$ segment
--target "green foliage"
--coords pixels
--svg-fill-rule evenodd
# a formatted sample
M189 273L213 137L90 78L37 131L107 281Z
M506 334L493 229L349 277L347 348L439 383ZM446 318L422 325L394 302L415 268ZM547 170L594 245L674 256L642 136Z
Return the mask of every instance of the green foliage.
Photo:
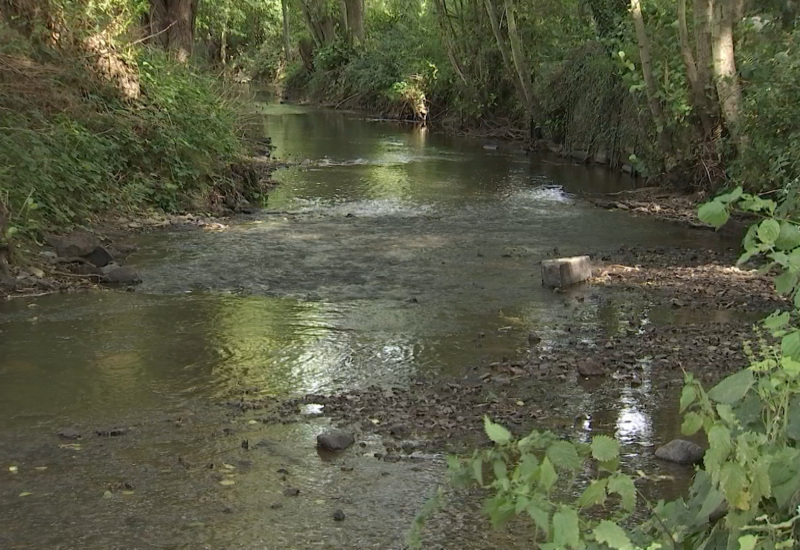
M494 494L486 504L486 511L494 525L502 525L516 514L529 517L541 548L584 548L593 542L606 544L610 548L632 548L629 538L620 525L635 510L637 494L633 478L618 471L619 445L614 439L601 435L595 436L590 445L562 440L552 433L535 431L521 439L515 439L507 429L485 417L485 433L494 444L492 448L474 452L473 456L465 461L451 456L448 461L455 481L461 484L475 483L491 490ZM596 463L597 476L584 486L577 496L566 497L572 495L587 461ZM610 514L605 520L590 519L582 512L599 508ZM618 503L621 511L613 512L609 502Z
M748 139L739 157L732 166L731 176L753 191L780 190L796 185L800 176L800 158L796 153L800 145L800 113L797 83L800 79L800 30L784 33L778 20L767 20L766 27L743 26L741 72L746 82L742 126Z
M475 452L468 461L451 457L448 464L459 482L472 481L492 492L485 509L495 526L515 516L527 516L541 548L572 548L667 549L710 548L774 550L797 547L800 524L800 327L796 326L800 297L800 230L796 221L778 216L775 212L795 210L795 205L786 206L736 188L699 207L700 219L717 227L725 223L734 209L741 209L762 218L747 231L741 263L760 255L767 263L764 270L776 272L776 290L793 298L791 311L777 312L765 319L757 350L745 343L750 366L725 378L708 391L688 372L680 399L680 411L684 416L682 432L689 436L703 430L709 445L687 498L659 503L650 509L650 519L632 528L627 520L636 507L637 492L633 478L619 471L619 443L608 436L596 435L590 445L561 440L551 433L534 432L518 441L504 428L485 418L485 431L494 446ZM596 462L595 477L582 481L580 496L575 497L574 485L590 459ZM602 506L604 517L585 513L589 508Z
M8 85L0 94L0 198L10 211L10 232L35 234L80 223L98 213L155 206L172 211L184 207L189 201L222 195L234 187L228 173L241 152L234 106L223 101L214 81L186 66L175 65L163 52L142 49L132 52L142 92L140 100L125 101L112 86L91 72L73 51L61 52L52 50L48 55L59 63L46 67L38 66L27 57L7 57L8 65L0 65L0 80Z

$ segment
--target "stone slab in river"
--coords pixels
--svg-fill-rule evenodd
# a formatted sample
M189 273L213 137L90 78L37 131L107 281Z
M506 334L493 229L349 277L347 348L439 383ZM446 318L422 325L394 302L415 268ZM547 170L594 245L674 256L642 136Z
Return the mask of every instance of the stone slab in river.
M563 258L542 261L541 265L543 285L550 287L565 287L582 282L592 277L591 261L588 256L577 256L575 257Z

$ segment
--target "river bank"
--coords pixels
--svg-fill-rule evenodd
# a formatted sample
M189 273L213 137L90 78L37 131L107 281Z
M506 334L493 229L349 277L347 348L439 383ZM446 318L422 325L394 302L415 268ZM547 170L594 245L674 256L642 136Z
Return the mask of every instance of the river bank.
M618 190L630 183L603 172L483 148L479 143L323 112L273 107L268 121L279 154L308 161L276 173L268 210L231 220L223 230L171 225L151 231L123 226L123 235L139 248L128 259L144 281L135 292L62 293L0 302L0 415L7 420L0 429L0 506L12 511L0 541L7 548L104 548L130 544L158 548L405 548L410 527L438 488L443 488L442 506L422 529L423 548L530 548L526 527L504 532L491 531L479 508L483 494L455 492L447 485L445 455L483 445L482 416L487 413L519 434L533 428L554 430L563 437L584 440L596 434L615 435L623 442L624 469L646 473L640 488L652 501L681 494L694 469L656 461L652 449L680 433L675 406L684 368L711 382L745 361L741 340L754 337L751 324L780 303L767 281L751 271L732 269L738 242L710 232L594 207L581 198L583 188ZM590 253L597 267L593 281L560 292L542 288L538 267L543 258ZM352 433L354 444L329 454L317 449L317 436L336 427Z

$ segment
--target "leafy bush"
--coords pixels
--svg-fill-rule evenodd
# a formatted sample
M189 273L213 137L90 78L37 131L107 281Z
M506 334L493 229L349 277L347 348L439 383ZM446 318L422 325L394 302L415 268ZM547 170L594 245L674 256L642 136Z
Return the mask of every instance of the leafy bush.
M784 34L778 27L778 22L771 22L759 29L753 26L746 28L742 47L743 55L741 70L746 82L742 126L747 139L740 156L732 166L731 175L754 191L781 190L800 178L800 157L796 154L800 146L800 111L797 107L800 96L797 85L800 80L800 30Z
M797 313L800 308L800 223L776 214L782 210L775 201L744 193L741 186L700 207L699 218L717 227L726 223L735 208L764 217L746 233L741 264L758 256L767 259L766 270L777 270L776 290L792 298L794 312L776 312L762 323L769 336L760 338L758 351L747 345L750 365L707 390L689 373L680 400L683 433L689 436L702 430L709 441L702 468L698 469L687 499L659 503L649 510L651 519L633 528L624 528L637 502L633 478L618 471L618 442L599 434L590 445L560 440L553 434L536 432L516 441L506 429L485 419L485 431L494 444L493 448L475 452L469 460L448 459L457 480L468 480L492 491L486 510L495 525L517 514L529 517L542 548L683 549L708 548L751 550L794 549L800 539L800 329L797 325ZM597 473L576 499L568 497L587 459L595 460ZM604 520L586 510L609 503L619 505L604 509ZM491 467L491 481L485 482L485 468Z
M143 49L133 52L143 95L137 100L124 100L113 86L90 72L76 53L51 51L47 54L58 62L47 66L19 53L16 45L13 54L0 50L5 62L0 65L0 80L4 85L0 97L0 198L9 211L15 230L32 234L85 221L94 214L112 210L136 209L152 206L174 211L183 207L191 200L221 194L222 186L230 189L229 166L236 161L243 148L237 136L236 109L224 100L214 81L189 67L176 65L162 52Z

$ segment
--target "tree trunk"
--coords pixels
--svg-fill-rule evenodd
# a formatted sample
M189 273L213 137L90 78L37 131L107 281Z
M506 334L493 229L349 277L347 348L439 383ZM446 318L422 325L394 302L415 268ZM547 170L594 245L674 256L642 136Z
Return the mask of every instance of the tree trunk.
M336 40L336 27L334 19L328 11L324 3L320 0L301 0L301 9L307 26L317 46L322 46Z
M182 63L187 62L192 53L194 40L194 26L196 14L196 0L168 0L168 16L172 25L168 32L169 34L169 48L174 54L177 60Z
M692 94L692 101L694 110L702 126L704 135L709 136L713 134L713 124L709 114L708 103L704 85L699 79L697 66L689 37L686 13L686 4L687 0L678 0L678 31L682 56L683 56L687 78Z
M741 110L742 98L741 88L737 72L734 54L734 41L733 30L737 6L736 0L715 0L712 24L712 44L714 73L718 97L725 125L735 142L740 140L738 124Z
M513 0L505 0L506 15L512 56L522 89L525 95L526 105L526 110L528 115L531 137L533 133L535 119L539 114L540 110L532 89L531 74L525 52L523 48L522 42L517 30Z
M195 20L198 0L150 0L149 21L151 42L156 44L173 52L179 62L186 62L193 51Z
M282 8L283 37L284 55L287 63L291 61L291 46L288 9L288 0L281 0Z
M713 11L712 0L694 0L693 5L694 30L695 40L698 84L703 88L709 115L715 121L718 117L718 106L712 75L713 62L711 40L711 23Z
M363 9L363 0L341 0L342 16L349 41L354 40L362 44L364 38Z
M660 135L665 127L665 120L664 115L660 101L658 97L658 87L653 72L649 42L647 35L642 13L640 0L631 0L631 13L633 18L642 68L643 77L645 82L648 105Z
M520 99L523 103L527 102L526 94L516 73L510 54L500 27L495 8L493 4L492 0L484 0L486 11L489 17L491 27L497 43L498 50L500 51L506 73L513 83Z
M447 20L448 15L447 8L443 0L436 0L435 3L437 15L437 20L439 24L446 52L453 68L466 88L469 89L469 84L464 71L455 52L455 47L452 41L449 30Z

